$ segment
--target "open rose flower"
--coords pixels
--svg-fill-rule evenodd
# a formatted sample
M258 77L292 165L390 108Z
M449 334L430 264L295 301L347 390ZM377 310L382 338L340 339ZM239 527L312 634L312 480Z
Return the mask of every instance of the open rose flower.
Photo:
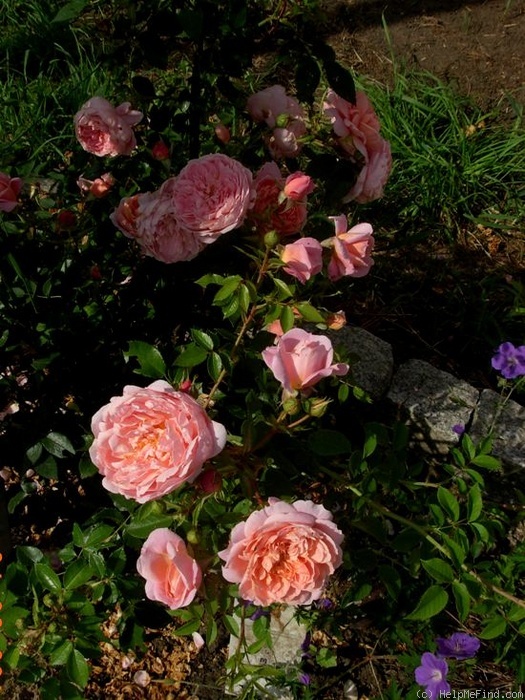
M136 139L132 127L141 121L143 114L137 110L132 110L129 102L123 103L116 108L105 99L101 97L94 97L84 104L74 118L75 131L77 139L84 150L98 156L105 156L130 155L136 145Z
M171 190L172 203L177 211L177 217L181 225L187 229L196 232L204 243L212 243L221 235L242 225L253 200L252 173L236 160L223 154L211 154L189 161L176 178Z
M22 180L19 178L12 178L7 174L0 172L0 211L11 212L18 204L17 199L22 186Z
M145 254L165 263L172 263L192 260L201 252L206 245L197 232L189 230L181 224L179 214L171 198L164 196L151 196L142 208L136 223L136 239Z
M184 483L191 483L200 473L205 462L219 453L225 445L226 433L224 426L211 420L200 405L189 395L175 390L165 381L159 380L144 388L126 385L122 396L114 397L93 416L91 424L94 440L89 452L91 459L103 476L103 485L107 490L144 503L169 493Z
M334 523L332 514L322 506L309 501L300 500L290 504L275 498L268 498L268 506L251 514L247 520L236 525L232 530L228 547L219 553L219 557L225 561L221 572L227 581L239 584L239 591L242 598L260 606L267 606L274 603L284 603L292 605L307 605L320 598L328 578L342 562L341 544L344 536Z
M292 395L316 385L321 379L334 375L339 376L347 374L350 367L344 363L333 364L333 349L330 339L325 336L312 334L302 329L296 328L283 334L279 339L277 345L266 348L262 353L263 360L283 387L285 395Z
M115 183L115 178L108 172L93 180L86 179L82 176L78 179L77 184L82 191L87 192L94 196L96 198L101 198L107 195Z
M371 225L367 223L358 224L347 231L347 220L345 216L329 217L335 222L336 236L324 242L332 246L332 253L328 268L328 276L334 282L344 276L357 277L365 276L369 271L373 263L371 256L374 245L373 230Z
M322 268L322 246L315 238L305 237L300 239L293 243L285 245L280 255L281 261L285 263L283 270L304 284L314 275L319 273Z
M352 104L339 96L332 90L328 90L323 107L325 115L330 119L339 146L355 163L360 164L362 168L355 184L344 198L343 202L355 201L362 203L373 201L381 197L391 169L392 161L390 143L380 136L380 125L376 114L367 96L362 92L356 92L356 104Z
M273 230L282 235L292 235L298 233L303 227L307 218L306 192L300 200L287 197L285 192L286 180L282 176L278 165L274 162L268 162L261 167L254 180L254 184L256 196L253 207L249 213L249 219L261 235Z
M127 237L136 239L138 236L137 227L137 223L141 213L147 203L156 198L156 194L152 193L140 193L127 197L123 198L115 211L110 214L110 219L115 226Z
M160 528L151 532L142 547L140 555L137 561L137 569L139 574L146 579L145 590L147 597L151 600L163 603L171 609L176 609L189 605L193 600L202 580L202 575L199 565L188 553L184 542L182 538L167 528Z
M273 159L294 157L299 153L301 146L299 139L306 133L305 114L304 110L296 99L286 94L285 88L280 85L274 85L250 96L247 102L247 110L254 121L263 121L273 130L271 135L267 138L267 144Z

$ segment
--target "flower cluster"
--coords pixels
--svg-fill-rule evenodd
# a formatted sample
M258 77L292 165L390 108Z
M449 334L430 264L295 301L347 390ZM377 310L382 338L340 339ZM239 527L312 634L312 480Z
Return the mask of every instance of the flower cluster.
M447 638L436 638L438 650L436 654L428 652L423 653L420 666L415 669L415 679L418 684L425 688L428 699L435 700L451 692L450 685L447 681L448 665L444 658L453 658L457 660L463 660L474 657L479 649L480 645L480 640L472 635L462 633L455 633Z
M505 379L512 379L525 375L525 345L517 347L509 342L504 342L498 348L491 361L492 367L500 372Z

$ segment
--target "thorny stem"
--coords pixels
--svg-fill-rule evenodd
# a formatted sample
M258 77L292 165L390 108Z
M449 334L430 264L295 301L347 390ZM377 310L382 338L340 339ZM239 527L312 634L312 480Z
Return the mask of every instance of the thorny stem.
M231 363L235 362L237 351L260 306L255 301L248 312L239 331L231 350ZM266 273L271 248L267 248L255 282L255 288L258 291ZM207 409L211 402L215 393L227 374L227 370L223 368L209 393L204 403L204 409Z
M448 558L450 558L450 552L442 545L423 527L395 513L386 507L373 501L368 500L369 505L377 511L397 521L406 526L411 528L420 534L441 553ZM510 601L520 607L525 608L525 601L502 589L488 581L471 569L465 564L461 564L461 569L465 572L474 577L476 581L492 592ZM357 496L363 497L363 494L356 487L349 487Z

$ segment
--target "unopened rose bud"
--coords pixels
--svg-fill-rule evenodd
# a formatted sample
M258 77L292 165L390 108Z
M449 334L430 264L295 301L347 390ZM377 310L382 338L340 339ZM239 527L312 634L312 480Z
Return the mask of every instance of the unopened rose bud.
M290 415L294 415L298 413L300 409L300 403L298 399L294 397L288 397L283 403L283 409L286 414Z
M327 315L326 321L328 328L332 330L339 330L346 325L346 316L343 310Z
M197 480L197 483L202 490L207 494L211 494L216 492L220 490L222 486L222 478L219 472L214 469L208 469L200 474Z
M328 407L331 402L329 399L317 398L309 400L309 405L307 410L305 409L307 413L313 417L322 417L325 413Z
M152 155L155 159L160 160L167 160L170 156L170 151L168 146L162 141L158 141L153 145L152 150Z
M301 172L296 172L286 178L284 189L284 193L286 197L294 201L302 201L314 190L315 185L311 177Z
M264 243L267 248L272 248L278 244L280 240L278 233L274 229L265 234L264 239Z
M194 529L190 529L187 534L186 536L187 542L193 545L194 545L198 544L199 540L198 532Z
M68 210L63 210L58 213L57 219L57 228L60 230L70 230L74 228L77 224L77 220L76 216L72 211Z
M102 279L102 274L98 265L94 264L90 269L90 278L97 281Z
M220 123L215 126L215 134L218 140L224 144L226 144L230 141L231 137L230 130L224 124Z
M182 381L177 389L181 392L185 393L189 393L192 387L192 381L191 379L187 379L183 381Z
M278 115L276 119L276 126L280 128L286 128L289 122L289 116L287 113L283 113L279 115Z

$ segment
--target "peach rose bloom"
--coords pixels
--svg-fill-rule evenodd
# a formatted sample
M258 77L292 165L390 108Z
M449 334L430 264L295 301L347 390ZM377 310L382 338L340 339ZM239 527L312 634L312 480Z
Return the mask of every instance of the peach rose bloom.
M149 202L156 198L156 193L139 193L128 197L123 198L115 211L110 214L110 219L115 226L127 237L136 239L138 237L137 224L139 217L145 205Z
M358 224L347 231L347 218L343 215L335 217L328 217L334 221L336 232L336 236L328 240L332 247L332 252L327 272L330 280L335 281L345 276L356 277L363 277L368 273L373 263L371 256L374 245L373 229L371 225L367 223Z
M296 278L304 285L313 275L320 273L322 267L322 246L316 239L309 237L305 237L283 247L280 255L281 261L285 263L283 270L288 274Z
M268 506L251 514L246 521L240 523L233 528L228 547L219 553L219 557L225 562L222 568L223 577L229 582L239 584L240 597L264 607L274 603L284 603L292 605L307 605L321 597L328 578L342 562L341 544L344 536L334 523L332 514L325 508L310 501L300 500L290 504L275 498L268 498Z
M364 164L359 174L357 181L348 193L342 200L343 204L353 200L359 203L367 203L373 201L382 197L384 189L389 177L392 165L392 161L391 150L389 142L381 138L377 146L363 152L364 160Z
M350 367L344 363L333 364L333 348L329 337L309 333L303 329L295 328L281 335L277 345L266 348L262 353L263 360L283 387L285 394L289 396L314 386L322 379L333 375L340 376L347 374Z
M107 195L115 183L115 178L108 172L93 180L86 179L82 176L78 179L77 184L81 190L81 191L88 192L96 198L101 198Z
M19 178L12 178L7 174L0 172L0 211L3 211L7 213L11 212L18 204L17 199L22 186L22 180Z
M307 195L311 194L315 188L315 185L311 177L299 171L294 173L293 173L286 178L283 189L284 194L286 197L295 201L304 201Z
M129 102L123 103L116 108L105 99L100 97L94 97L84 104L74 118L75 131L77 139L84 150L98 156L105 156L130 155L136 145L136 139L132 127L141 121L143 114L137 110L132 110Z
M307 211L306 196L300 200L288 199L284 192L286 180L282 176L278 166L275 162L268 162L261 167L254 180L254 184L256 196L253 207L249 213L249 219L261 235L273 230L282 235L292 235L298 233L303 227L307 218Z
M170 188L172 202L177 212L177 218L183 227L198 234L203 243L211 243L224 233L241 226L253 201L252 178L251 172L236 160L223 154L211 154L190 161L181 171Z
M122 396L114 397L93 416L91 424L94 440L89 451L91 459L103 476L103 486L109 491L143 503L159 498L169 493L185 483L191 483L200 473L205 462L215 456L223 449L226 439L226 431L224 426L211 420L200 405L189 395L175 390L165 381L159 379L146 388L126 385Z
M188 553L184 542L182 538L167 528L159 528L150 533L142 548L137 563L137 572L146 579L145 590L146 596L151 600L163 603L171 609L177 609L189 605L194 599L202 580L202 575L199 565Z

